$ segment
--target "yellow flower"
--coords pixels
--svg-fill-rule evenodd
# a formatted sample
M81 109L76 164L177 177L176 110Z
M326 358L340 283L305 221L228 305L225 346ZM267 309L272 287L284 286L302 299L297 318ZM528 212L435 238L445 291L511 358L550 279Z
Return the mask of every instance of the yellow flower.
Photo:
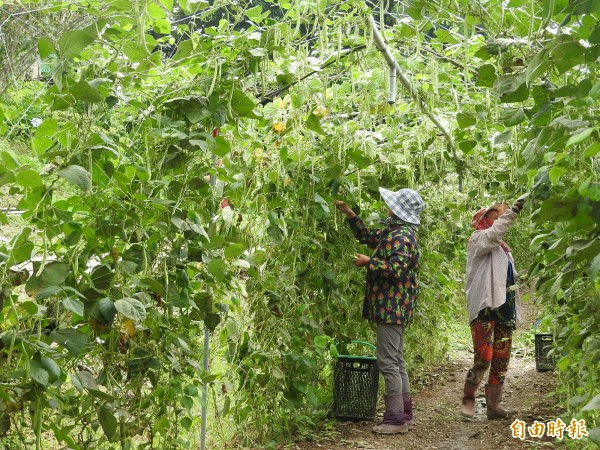
M262 163L264 159L264 153L262 148L255 148L254 153L254 158L257 162Z
M314 115L318 117L325 117L329 116L329 112L327 108L323 106L317 106L313 112Z
M272 130L279 133L283 133L286 129L286 125L284 122L280 121L274 121L272 126Z
M273 103L275 107L279 109L283 109L286 108L287 105L285 100L280 98L276 98Z

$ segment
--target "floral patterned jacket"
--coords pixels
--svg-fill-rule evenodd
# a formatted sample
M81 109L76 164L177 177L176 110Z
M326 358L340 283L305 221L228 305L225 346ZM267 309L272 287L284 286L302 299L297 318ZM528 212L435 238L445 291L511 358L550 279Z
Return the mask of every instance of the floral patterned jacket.
M402 325L407 326L413 319L419 287L417 280L420 253L413 227L406 225L389 226L383 229L369 229L357 215L348 220L353 233L360 243L366 244L369 248L376 249L367 266L367 277L363 310L363 317L371 322Z

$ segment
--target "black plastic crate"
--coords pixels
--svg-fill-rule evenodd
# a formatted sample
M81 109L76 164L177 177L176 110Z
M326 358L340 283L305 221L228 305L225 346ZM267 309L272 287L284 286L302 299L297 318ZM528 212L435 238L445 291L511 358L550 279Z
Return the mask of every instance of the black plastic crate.
M539 372L554 370L555 365L554 358L548 354L553 347L553 335L548 333L535 333L535 352L536 370Z
M334 368L334 380L333 413L335 418L349 420L373 420L376 416L379 376L376 357L362 356L339 355ZM354 340L353 343L365 344L375 348L370 344Z

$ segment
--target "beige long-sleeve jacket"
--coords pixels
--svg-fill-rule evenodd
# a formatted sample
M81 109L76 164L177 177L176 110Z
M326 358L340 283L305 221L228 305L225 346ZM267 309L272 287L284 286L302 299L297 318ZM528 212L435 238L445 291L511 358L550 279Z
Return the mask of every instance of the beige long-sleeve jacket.
M470 323L477 318L479 311L487 307L492 308L499 308L506 300L508 258L512 259L512 255L506 253L501 247L501 242L505 234L514 224L517 214L510 209L498 218L489 229L475 231L469 239L467 251L466 288L467 305ZM520 320L520 299L518 289L515 293L516 317L517 324ZM513 260L513 267L515 278L517 274Z

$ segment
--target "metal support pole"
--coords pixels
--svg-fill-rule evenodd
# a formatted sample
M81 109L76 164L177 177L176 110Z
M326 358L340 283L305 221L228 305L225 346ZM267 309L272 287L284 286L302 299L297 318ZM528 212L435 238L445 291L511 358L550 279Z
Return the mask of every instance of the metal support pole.
M201 421L202 419L201 428L201 436L200 449L205 450L206 446L206 424L208 400L208 386L209 385L205 384L202 391L202 398ZM209 355L210 331L206 326L204 336L204 346L203 365L203 369L208 372L209 362Z
M425 112L430 119L444 135L452 145L452 138L451 134L435 115L428 109L419 96L418 93L408 78L404 74L401 68L387 47L377 27L377 25L372 16L369 16L369 23L372 31L375 44L379 51L381 51L390 69L394 69L396 77L399 78L401 84L409 93L423 112Z
M200 450L206 450L206 427L208 403L208 385L205 384L202 390L201 425ZM210 338L210 330L206 326L204 334L204 343L203 366L204 371L208 372L209 366ZM217 182L217 175L210 175L210 185L214 187Z

